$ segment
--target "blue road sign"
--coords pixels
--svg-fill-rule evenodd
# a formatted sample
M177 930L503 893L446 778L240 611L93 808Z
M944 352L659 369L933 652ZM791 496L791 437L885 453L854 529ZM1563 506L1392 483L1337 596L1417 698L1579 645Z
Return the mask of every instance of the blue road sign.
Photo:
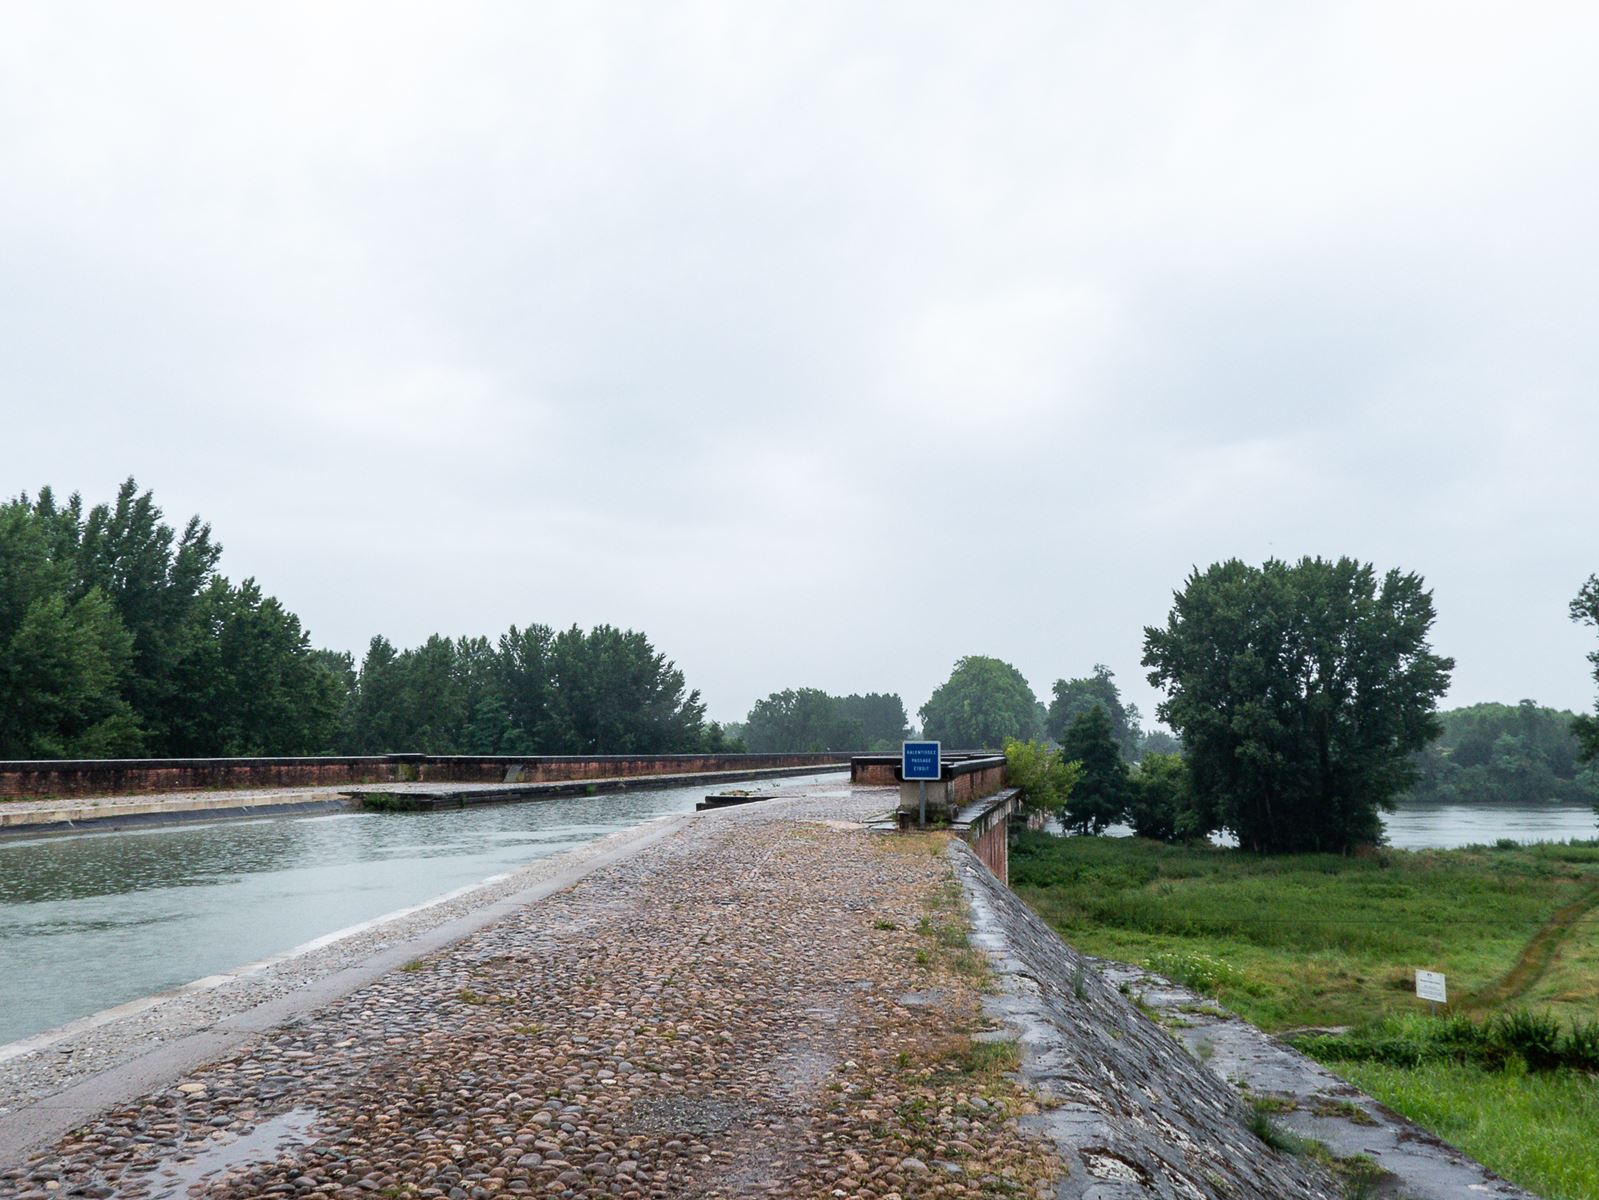
M902 779L908 781L935 781L941 778L941 744L937 741L920 741L916 742L904 742L902 746Z

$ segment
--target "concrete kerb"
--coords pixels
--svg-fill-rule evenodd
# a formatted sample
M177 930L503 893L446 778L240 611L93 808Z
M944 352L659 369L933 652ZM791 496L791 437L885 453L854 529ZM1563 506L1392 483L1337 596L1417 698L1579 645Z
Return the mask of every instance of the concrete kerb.
M572 885L593 872L623 860L682 830L695 817L694 813L657 820L639 829L635 836L523 889L374 953L359 962L304 985L293 992L217 1020L213 1025L173 1039L142 1055L70 1085L58 1092L0 1118L0 1165L8 1165L53 1142L106 1109L132 1101L211 1060L232 1052L257 1036L337 1000L408 961L434 953L511 914ZM280 962L298 952L328 945L333 938L363 931L459 895L457 891L421 906L415 906L319 939L300 948L217 978L235 978L242 972ZM27 1040L33 1052L97 1020L100 1015ZM203 980L152 999L158 1003L212 982ZM107 1013L131 1012L151 1007L143 1000ZM467 890L491 886L489 880Z

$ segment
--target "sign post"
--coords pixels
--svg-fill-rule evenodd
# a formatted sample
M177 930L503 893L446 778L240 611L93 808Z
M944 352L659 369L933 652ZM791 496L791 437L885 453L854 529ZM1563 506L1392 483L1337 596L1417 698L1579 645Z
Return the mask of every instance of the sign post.
M1415 973L1415 988L1418 998L1429 1001L1432 1014L1436 1015L1438 1003L1447 1004L1446 976L1442 973L1417 969Z
M920 782L919 827L926 825L926 782L941 780L941 743L937 741L902 742L901 777L903 781L916 781Z

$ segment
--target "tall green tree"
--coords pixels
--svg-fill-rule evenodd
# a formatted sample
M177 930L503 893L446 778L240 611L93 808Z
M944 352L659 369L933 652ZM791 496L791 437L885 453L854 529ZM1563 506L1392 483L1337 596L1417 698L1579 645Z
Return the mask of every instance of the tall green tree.
M1103 664L1095 664L1091 676L1056 681L1053 686L1053 698L1047 710L1045 732L1052 740L1062 741L1077 718L1094 706L1104 707L1110 719L1111 735L1126 762L1135 761L1139 754L1142 731L1140 727L1141 716L1136 705L1123 701L1111 670Z
M172 713L166 741L169 752L181 756L305 755L328 751L345 694L343 682L311 647L297 617L250 579L235 587L219 575L210 581L192 612L188 644L178 659L174 680L190 703Z
M947 749L995 749L1003 746L1006 738L1030 741L1041 734L1043 710L1027 681L1013 665L993 657L966 656L957 661L948 680L939 686L920 710L925 738L941 741Z
M1128 769L1115 739L1111 715L1102 704L1093 704L1080 713L1065 733L1060 752L1063 760L1078 764L1079 775L1067 801L1063 823L1071 832L1100 835L1106 827L1123 819L1132 798L1132 787Z
M655 754L698 748L704 736L704 706L698 691L687 690L684 673L662 654L655 651L644 633L601 625L585 635L576 625L556 636L551 648L556 722L569 754Z
M902 697L893 693L868 693L863 695L854 693L834 699L839 718L847 722L858 723L862 738L851 748L877 751L897 750L909 733L909 722Z
M1196 792L1247 849L1262 851L1345 851L1380 838L1379 815L1414 779L1412 754L1440 732L1434 706L1447 687L1454 660L1434 654L1427 639L1435 618L1431 596L1418 575L1390 571L1379 579L1371 566L1351 559L1304 558L1292 564L1273 559L1257 568L1233 559L1190 575L1163 628L1146 627L1144 660L1151 682L1169 693L1157 712L1181 737Z
M1599 574L1589 577L1570 604L1571 619L1581 624L1599 627ZM1584 761L1599 761L1599 714L1578 716L1574 721L1573 728L1579 742L1581 755ZM1599 683L1599 649L1589 653L1588 658L1594 669L1595 680Z
M837 751L846 752L864 748L866 744L863 721L844 716L836 698L817 688L798 688L773 693L753 705L743 725L742 739L752 753L780 753Z

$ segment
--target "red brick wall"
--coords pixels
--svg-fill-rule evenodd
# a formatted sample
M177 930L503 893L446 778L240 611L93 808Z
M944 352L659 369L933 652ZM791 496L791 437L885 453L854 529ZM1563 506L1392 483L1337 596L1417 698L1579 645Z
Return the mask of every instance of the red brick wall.
M533 782L790 767L825 766L844 762L848 756L827 754L758 755L562 756L497 757L493 758L398 756L327 758L61 761L0 762L0 797L109 795L238 788L309 786L331 787L412 779L459 782L503 782L514 768L517 780Z
M885 763L860 762L852 764L852 783L867 785L883 785L892 786L897 783L895 763Z
M1008 822L1002 819L997 821L969 843L977 856L1002 883L1008 883Z

